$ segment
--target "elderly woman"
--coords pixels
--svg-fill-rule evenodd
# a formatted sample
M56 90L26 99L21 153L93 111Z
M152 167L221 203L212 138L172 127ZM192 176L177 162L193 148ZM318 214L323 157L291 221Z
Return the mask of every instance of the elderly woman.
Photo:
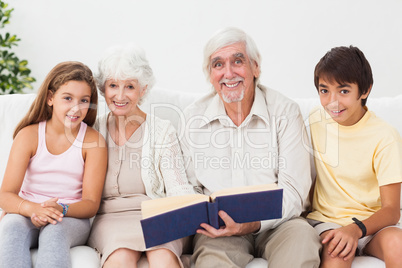
M141 201L175 195L194 193L193 187L188 183L185 173L184 164L175 129L170 122L145 113L138 106L154 83L153 72L146 59L143 50L134 46L110 48L99 63L97 80L98 86L111 112L98 119L96 126L108 143L108 167L101 205L97 215L94 220L88 244L96 249L101 255L101 263L103 267L137 267L137 262L144 251L151 267L183 267L180 258L183 245L182 240L178 240L155 247L146 250L140 222L141 218Z

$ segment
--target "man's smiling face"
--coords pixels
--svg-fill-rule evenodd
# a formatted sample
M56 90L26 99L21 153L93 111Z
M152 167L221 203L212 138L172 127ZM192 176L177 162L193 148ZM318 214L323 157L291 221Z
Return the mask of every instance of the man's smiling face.
M239 102L243 100L245 96L254 94L255 85L254 81L259 74L259 68L255 62L251 62L246 52L245 43L239 42L222 48L213 53L210 58L211 66L210 81L219 95L226 103Z

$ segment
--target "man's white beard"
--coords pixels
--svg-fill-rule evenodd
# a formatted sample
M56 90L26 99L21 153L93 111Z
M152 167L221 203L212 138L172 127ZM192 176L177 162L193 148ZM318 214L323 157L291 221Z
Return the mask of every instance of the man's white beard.
M236 91L230 91L226 92L224 91L222 92L222 96L223 100L227 103L238 102L242 101L243 97L244 99L245 88L242 88L240 92L238 90Z

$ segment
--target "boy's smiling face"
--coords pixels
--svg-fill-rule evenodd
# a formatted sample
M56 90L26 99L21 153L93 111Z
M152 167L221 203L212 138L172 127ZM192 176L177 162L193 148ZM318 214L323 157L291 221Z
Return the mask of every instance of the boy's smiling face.
M361 100L367 98L371 89L368 90L366 94L359 96L359 89L357 83L345 83L339 84L334 80L330 82L324 79L319 78L319 85L318 90L321 104L331 117L335 121L341 125L350 126L356 124L364 115L366 111L362 105Z

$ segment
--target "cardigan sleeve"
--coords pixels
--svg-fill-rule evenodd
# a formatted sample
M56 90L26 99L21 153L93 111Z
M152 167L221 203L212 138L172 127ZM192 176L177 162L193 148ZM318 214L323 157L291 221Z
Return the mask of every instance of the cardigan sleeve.
M160 119L160 118L149 115L147 118L147 129L146 134L147 138L144 142L143 147L143 158L147 158L151 164L148 168L142 170L142 178L146 189L147 195L153 199L169 196L189 194L194 194L193 186L188 181L185 171L185 167L179 143L175 129L169 121Z
M161 174L165 183L166 193L167 196L181 195L186 194L194 194L195 192L192 186L188 181L185 170L185 166L179 142L177 136L176 131L170 123L167 128L166 135L164 136L163 147L161 153L161 161L159 164Z

